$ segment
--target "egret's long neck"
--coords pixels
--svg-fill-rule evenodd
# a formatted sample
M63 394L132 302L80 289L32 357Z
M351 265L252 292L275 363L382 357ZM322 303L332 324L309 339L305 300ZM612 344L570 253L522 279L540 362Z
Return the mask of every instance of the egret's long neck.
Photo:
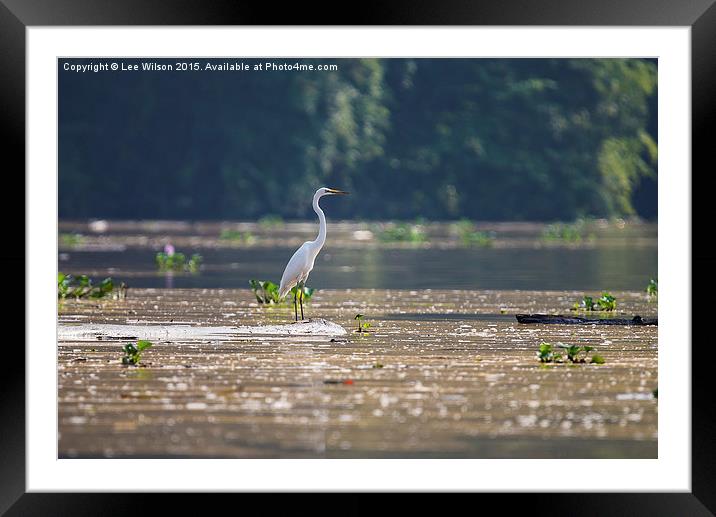
M320 207L318 203L321 196L316 194L313 199L312 205L314 210L317 214L319 219L319 232L317 238L313 241L313 245L314 249L319 250L323 247L326 239L326 221L324 213Z

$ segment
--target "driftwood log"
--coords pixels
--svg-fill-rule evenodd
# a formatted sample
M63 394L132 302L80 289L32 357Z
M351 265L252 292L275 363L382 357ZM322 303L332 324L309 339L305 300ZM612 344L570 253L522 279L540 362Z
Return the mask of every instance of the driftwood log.
M517 314L516 316L518 323L537 324L586 324L609 325L658 325L658 318L643 318L637 315L630 319L622 318L589 318L573 316L537 314Z

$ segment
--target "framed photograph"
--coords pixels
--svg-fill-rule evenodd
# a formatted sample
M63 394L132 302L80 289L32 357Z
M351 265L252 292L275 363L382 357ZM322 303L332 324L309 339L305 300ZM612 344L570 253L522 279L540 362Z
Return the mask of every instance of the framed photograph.
M706 515L713 511L709 409L703 359L692 354L691 163L704 154L713 112L715 8L708 1L686 8L635 1L588 17L577 7L549 1L539 13L493 5L445 7L439 19L415 9L375 16L361 25L265 25L266 16L223 8L178 11L168 4L146 13L122 3L103 13L79 2L39 8L34 2L1 6L8 145L26 171L26 365L24 378L6 377L1 508L11 515L29 514L58 497L69 512L90 511L91 500L58 492L187 492L326 491L554 492L557 513L588 503L589 510ZM108 497L119 513L129 509L117 493Z

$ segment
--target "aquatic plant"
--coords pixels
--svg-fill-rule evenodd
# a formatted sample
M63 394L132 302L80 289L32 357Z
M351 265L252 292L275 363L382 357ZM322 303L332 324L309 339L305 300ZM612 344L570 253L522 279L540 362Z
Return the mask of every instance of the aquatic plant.
M279 287L277 284L270 281L264 281L251 279L249 281L249 285L255 296L258 303L261 304L279 304Z
M467 219L463 219L455 224L461 243L466 246L470 246L489 247L493 245L495 237L495 232L480 231L476 231L473 222Z
M597 301L598 307L599 305L600 310L609 311L614 311L616 308L616 298L609 293L604 292Z
M423 227L421 224L402 223L395 223L379 231L378 236L379 240L386 242L398 242L421 243L429 241Z
M155 261L157 266L160 271L184 271L194 273L198 271L204 258L199 254L193 254L188 260L186 255L180 252L174 252L172 248L168 254L166 247L164 252L158 252L155 256Z
M80 245L84 242L84 236L80 234L74 233L69 234L65 233L63 234L59 234L59 241L61 245L68 247L74 247Z
M315 291L315 289L304 286L303 289L302 297L304 301L310 301L311 298ZM290 293L291 295L295 295L299 293L298 288L298 286L294 286L291 290ZM286 300L289 300L290 296L286 296Z
M646 291L648 296L650 300L656 300L658 297L658 283L657 279L650 279L649 283L646 288Z
M112 278L108 277L101 281L99 285L93 285L92 280L86 275L75 276L59 272L57 277L58 295L58 299L76 298L74 299L87 298L102 298L110 296L114 299L126 299L127 285L123 282L116 286Z
M368 330L371 326L371 324L367 322L363 322L364 315L360 314L356 314L354 318L357 322L357 328L356 332L361 333L370 331Z
M122 349L125 354L121 359L122 365L138 365L140 361L142 352L154 345L149 341L143 340L139 340L136 345L129 343L125 345Z
M577 302L574 306L575 310L579 310L580 309L590 311L595 310L595 303L592 297L588 296L584 296L581 302Z
M537 356L541 363L562 362L561 358L561 354L555 354L550 343L542 342L539 347L537 354Z
M223 229L219 235L219 239L222 240L236 242L246 244L251 244L255 242L256 238L254 235L249 232L244 232L232 229Z
M536 354L541 363L563 363L568 361L573 364L583 364L587 363L594 364L604 364L606 360L601 356L596 354L592 355L591 359L587 360L589 352L595 351L595 347L587 346L570 345L561 343L557 343L558 347L564 350L567 357L565 362L561 353L556 353L550 343L542 342Z
M258 303L263 304L277 304L281 303L279 296L279 285L270 281L264 281L251 279L249 281L249 285L254 294ZM316 289L303 286L303 297L304 301L310 301ZM294 286L290 292L290 296L286 296L284 300L285 303L292 303L293 298L298 292L298 286Z
M576 302L573 307L573 310L598 311L612 311L616 310L616 298L611 293L603 292L601 297L595 300L590 296L584 296L580 302Z
M579 243L586 239L591 240L595 238L594 234L587 234L588 221L584 218L579 218L575 221L570 223L557 222L548 225L544 228L541 236L542 240L550 242L557 241L573 244Z

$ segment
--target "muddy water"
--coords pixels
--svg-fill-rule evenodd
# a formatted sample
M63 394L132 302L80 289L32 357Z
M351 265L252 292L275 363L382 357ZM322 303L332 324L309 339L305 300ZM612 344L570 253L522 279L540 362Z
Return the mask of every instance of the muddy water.
M60 340L58 348L59 410L59 457L262 457L353 458L406 457L519 458L653 458L657 456L657 402L650 394L657 385L657 327L519 325L512 315L521 312L565 312L583 292L322 289L305 310L308 316L324 318L352 331L356 312L364 315L371 332L337 337L254 335L156 342L142 357L143 367L121 366L121 345L128 340ZM129 336L136 325L250 326L288 323L293 316L291 307L259 307L248 290L188 289L132 289L126 301L72 301L61 304L59 325L126 324ZM607 360L605 365L541 366L534 354L541 341L590 344ZM623 315L655 316L657 307L637 292L615 292Z

